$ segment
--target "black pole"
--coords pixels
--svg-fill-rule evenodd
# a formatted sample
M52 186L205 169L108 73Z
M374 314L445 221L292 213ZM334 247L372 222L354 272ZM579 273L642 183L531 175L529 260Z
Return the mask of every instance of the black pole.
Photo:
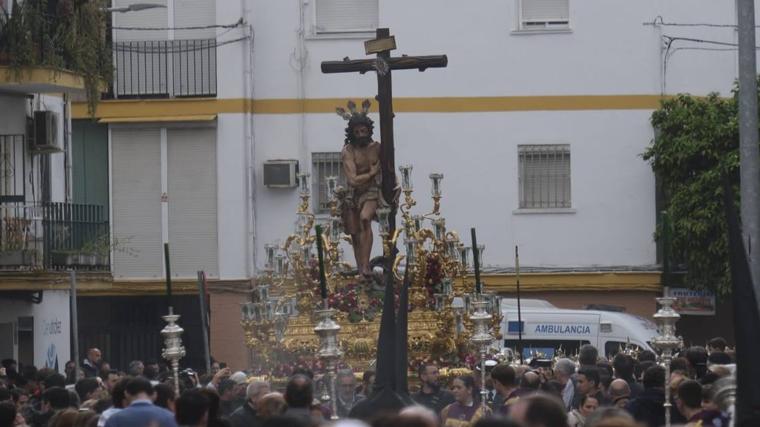
M81 360L79 359L78 320L77 293L76 274L76 270L70 270L70 317L72 336L72 349L71 353L75 362L75 378L79 378L80 366Z
M320 292L321 296L326 309L327 307L327 293L326 278L325 273L323 256L322 235L322 228L319 224L315 227L316 231L317 248L319 268Z
M173 310L172 301L171 276L170 261L169 248L169 244L164 242L165 269L166 271L166 287L167 305L169 313L172 314Z
M476 293L479 294L482 292L482 287L480 279L480 265L479 254L477 244L476 231L474 227L471 230L472 247L473 255L473 260L475 277L475 281Z
M669 216L667 211L663 210L661 214L662 234L662 252L663 274L663 282L665 286L672 286L671 279L670 254L670 237L671 233Z
M198 279L199 297L201 319L205 361L206 371L208 374L211 368L209 339L208 326L209 328L208 319L208 314L206 300L206 279L204 271L198 271L197 274Z
M515 247L515 264L516 280L517 298L518 320L518 347L517 347L520 359L521 364L523 363L522 346L523 348L522 335L522 331L523 327L521 315L521 304L520 281L519 258L519 252L517 244Z

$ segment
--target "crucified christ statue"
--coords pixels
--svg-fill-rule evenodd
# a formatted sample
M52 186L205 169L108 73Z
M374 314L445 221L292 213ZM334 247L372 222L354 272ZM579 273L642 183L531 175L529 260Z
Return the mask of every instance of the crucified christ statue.
M369 263L373 239L371 223L375 218L378 206L387 204L383 199L381 190L382 178L380 159L381 143L372 140L373 130L373 122L367 115L370 103L366 99L362 105L361 111L357 111L355 103L348 101L349 112L342 108L337 109L338 114L348 120L345 142L341 155L342 165L348 188L343 204L342 217L346 232L351 235L353 248L359 274L367 277L372 274Z
M390 52L396 48L395 37L391 36L388 28L377 28L376 39L365 41L365 53L378 55L375 59L327 61L322 62L321 67L323 73L336 73L357 72L362 74L372 70L377 73L379 115L381 143L372 141L372 121L364 122L365 130L360 130L361 126L353 126L348 123L346 145L343 150L343 165L350 191L360 193L354 202L353 212L348 216L344 214L344 226L354 240L354 249L360 274L370 274L369 257L372 244L371 223L380 200L388 201L391 210L388 220L388 236L395 235L395 213L397 206L398 188L395 176L395 156L393 135L392 70L416 69L422 71L431 68L446 67L448 58L444 55L391 57ZM397 252L394 244L383 261L384 269L390 271ZM353 144L348 141L355 138L365 142ZM362 106L366 117L365 105L370 108L367 100ZM353 114L346 113L348 117L341 113L348 121Z

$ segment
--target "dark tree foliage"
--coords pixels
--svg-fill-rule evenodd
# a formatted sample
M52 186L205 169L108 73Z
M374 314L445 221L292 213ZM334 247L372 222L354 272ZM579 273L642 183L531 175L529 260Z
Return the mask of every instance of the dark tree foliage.
M703 97L680 95L662 102L661 108L653 113L651 120L656 136L642 157L649 162L658 178L664 196L668 220L661 223L656 230L655 237L660 242L665 236L664 224L669 224L667 252L669 259L682 261L686 269L685 286L697 289L708 289L724 296L731 292L728 256L727 224L724 207L724 182L727 178L739 193L739 141L736 89L732 98L721 98L716 93Z

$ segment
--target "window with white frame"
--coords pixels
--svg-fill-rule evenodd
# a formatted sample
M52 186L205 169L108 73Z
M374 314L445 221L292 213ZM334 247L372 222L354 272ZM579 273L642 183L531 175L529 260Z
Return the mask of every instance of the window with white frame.
M519 30L565 29L569 28L569 0L519 0Z
M570 144L552 144L550 145L518 145L519 189L519 209L540 209L571 208L571 184L570 161Z
M315 0L315 34L336 33L349 33L374 32L378 26L379 18L379 8L378 4L379 0Z
M345 187L346 183L345 176L343 172L340 152L316 152L312 154L312 187L314 195L313 209L315 214L320 214L329 213L329 201L327 197L327 187L326 178L333 176L338 177L338 185Z

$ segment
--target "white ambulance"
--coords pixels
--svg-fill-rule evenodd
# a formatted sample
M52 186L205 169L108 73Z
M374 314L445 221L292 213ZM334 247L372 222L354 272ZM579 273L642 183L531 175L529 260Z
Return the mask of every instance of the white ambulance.
M649 341L658 334L656 326L651 320L631 314L619 312L595 310L577 310L557 308L545 300L521 299L522 340L523 356L529 358L551 358L559 348L566 355L575 355L582 344L592 344L597 348L601 357L614 355L622 348L630 348L653 351ZM506 349L517 349L520 328L516 299L501 299L502 324L501 331L504 339L500 344Z

